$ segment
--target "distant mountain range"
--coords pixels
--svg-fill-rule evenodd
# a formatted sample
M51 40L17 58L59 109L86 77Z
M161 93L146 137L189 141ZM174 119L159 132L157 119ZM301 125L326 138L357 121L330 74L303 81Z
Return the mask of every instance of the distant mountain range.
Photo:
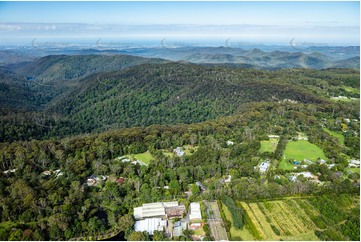
M93 65L97 68L97 61L101 61L109 62L110 69L105 68L104 71L113 70L118 66L122 65L120 57L108 57L114 55L128 55L169 60L174 61L183 61L201 64L235 64L246 68L269 69L294 68L310 68L314 69L335 68L359 68L360 64L360 48L357 46L336 47L328 46L316 46L298 49L289 46L283 49L277 46L267 46L245 50L240 48L222 47L190 47L170 48L166 47L148 48L127 48L118 50L116 49L54 49L35 50L30 49L8 50L0 51L0 65L12 64L32 60L49 55L53 56L50 65L68 65L64 63L61 63L63 55L71 56L102 55L104 59L91 57L83 57L85 65ZM23 67L26 74L32 68L37 69L31 66ZM41 65L41 61L45 61L41 59L33 63L34 66ZM79 73L83 69L81 65L75 68L79 68ZM76 78L84 76L81 72ZM102 71L101 68L93 71ZM58 68L58 66L52 66L51 68ZM132 63L137 61L135 58ZM60 75L66 75L66 72ZM46 62L50 62L47 58Z

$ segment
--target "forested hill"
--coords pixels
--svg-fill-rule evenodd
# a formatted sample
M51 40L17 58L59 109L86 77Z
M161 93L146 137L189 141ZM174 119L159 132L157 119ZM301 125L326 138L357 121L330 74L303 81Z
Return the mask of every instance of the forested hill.
M303 69L286 69L271 71L213 65L209 66L182 62L172 62L159 59L151 59L129 56L93 56L50 56L39 59L36 63L12 66L14 73L3 69L0 90L4 105L1 109L0 130L1 141L16 140L40 139L129 127L163 124L196 123L238 113L241 104L263 101L277 103L282 102L323 104L333 102L331 98L340 95L358 99L359 91L359 71L351 69L327 69L323 70ZM27 80L26 76L34 79Z
M15 64L8 66L16 73L28 77L41 82L58 81L79 79L94 73L112 71L121 69L145 63L162 63L166 62L165 60L153 58L152 59L126 55L53 55L40 58L38 60L26 63Z
M124 127L172 123L193 123L235 113L240 104L248 102L269 101L280 101L287 99L305 103L318 103L326 101L298 84L289 82L290 76L282 72L276 73L240 69L220 68L216 67L210 68L192 64L180 63L168 63L166 64L147 64L134 67L126 70L90 76L82 80L80 85L67 95L55 102L50 104L48 110L68 116L77 121L78 125L89 131L100 128L106 125L119 128Z

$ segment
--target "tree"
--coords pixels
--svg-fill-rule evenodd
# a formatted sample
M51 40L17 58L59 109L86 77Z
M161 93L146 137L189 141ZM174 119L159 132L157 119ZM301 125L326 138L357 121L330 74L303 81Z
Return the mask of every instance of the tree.
M195 184L192 184L191 190L193 195L195 196L199 195L200 191L199 187Z
M173 180L171 181L170 181L169 185L169 189L172 194L174 195L178 194L181 189L181 187L178 181L177 180Z
M147 232L134 232L136 231L132 232L128 237L127 240L130 241L146 241L147 237L145 234Z
M167 238L163 232L159 231L157 231L157 230L153 232L153 241L163 241L167 240Z
M125 231L129 228L133 228L134 223L134 219L132 215L131 214L127 214L123 216L119 219L118 224L119 222L119 228L121 231Z

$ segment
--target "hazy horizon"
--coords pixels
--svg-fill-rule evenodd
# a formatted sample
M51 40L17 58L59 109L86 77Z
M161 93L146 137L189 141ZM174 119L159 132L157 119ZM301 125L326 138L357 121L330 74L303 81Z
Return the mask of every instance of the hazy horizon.
M270 44L287 45L292 41L296 43L307 43L319 46L346 45L360 45L360 23L359 2L140 2L0 2L0 45L18 44L23 45L30 45L35 40L42 42L50 41L55 42L70 42L74 44L84 41L93 43L100 39L108 41L112 40L127 41L160 42L164 39L175 41L191 42L195 40L198 44L211 45L215 42L224 42L230 39L235 42L266 45Z

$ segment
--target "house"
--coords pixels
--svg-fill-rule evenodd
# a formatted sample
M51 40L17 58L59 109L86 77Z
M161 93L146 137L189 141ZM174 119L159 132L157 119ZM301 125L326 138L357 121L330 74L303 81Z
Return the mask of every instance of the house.
M175 211L175 207L178 207L178 202L158 202L156 203L146 203L144 204L140 207L135 207L134 210L133 214L135 219L137 220L139 219L156 217L165 219L167 216L166 212L166 208L173 208L173 210L171 209L168 211ZM182 210L184 206L182 204L178 210ZM170 212L170 215L172 215L172 212Z
M147 218L147 219L136 221L134 225L134 231L139 232L147 231L149 233L147 234L153 235L153 232L156 231L164 231L164 229L167 225L167 220L163 220L160 218Z
M201 228L202 226L202 224L200 223L193 223L189 225L188 228L190 230L196 230Z
M234 142L232 141L228 141L226 142L228 146L230 145L234 145Z
M314 178L314 175L310 172L298 172L300 173L295 173L295 176L303 175L305 178Z
M93 174L92 176L91 174L90 178L89 176L86 182L87 185L90 186L95 186L97 183L98 178L97 176Z
M205 187L200 183L202 182L197 181L195 184L202 190L205 191L206 190Z
M174 223L173 234L173 236L178 237L182 235L182 232L181 221L178 221Z
M192 202L194 203L190 203L189 216L189 220L201 220L202 218L201 212L200 209L200 203L196 202Z
M279 175L275 175L274 178L274 180L280 179L280 176Z
M225 180L223 181L226 183L232 182L231 181L232 176L230 175L229 174Z
M278 135L268 135L269 138L280 138L280 136Z
M327 162L325 160L321 159L319 159L318 162L320 164L325 164Z
M64 173L63 172L59 172L56 176L58 177L64 175Z
M97 184L97 180L96 179L88 178L86 184L89 186L95 186Z
M308 164L311 165L309 164L313 164L313 162L307 159L304 159L303 161Z
M290 176L288 177L289 181L294 182L296 182L297 178L297 177L293 175L294 176Z
M124 183L125 179L124 177L121 177L117 179L116 182L116 183L120 184Z
M181 150L181 147L175 147L177 148L172 151L175 152L177 156L179 156L180 157L185 155L185 152Z
M347 166L352 167L360 167L360 160L359 160L351 159L353 160L349 160L349 165Z
M182 231L187 229L187 222L183 219L180 221L178 221L174 223L173 234L174 237L178 237L182 235Z
M308 165L301 165L301 168L305 168L304 169L308 167Z
M4 170L3 174L13 173L18 169L10 169L5 171Z
M327 164L328 168L330 169L336 165L337 164Z
M51 175L52 173L52 172L48 170L43 172L40 174L47 176Z
M268 162L262 162L259 166L259 171L262 173L266 172L268 169L270 165L270 163Z

